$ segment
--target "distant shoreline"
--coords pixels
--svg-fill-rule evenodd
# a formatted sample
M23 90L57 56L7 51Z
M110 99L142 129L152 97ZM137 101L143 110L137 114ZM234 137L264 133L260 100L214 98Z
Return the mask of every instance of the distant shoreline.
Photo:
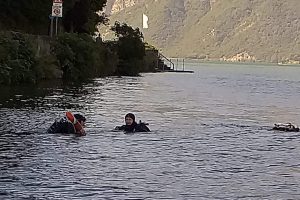
M251 62L232 62L228 61L212 60L206 60L194 58L174 58L170 58L170 60L176 64L177 60L178 59L179 64L180 63L182 63L183 59L185 63L204 63L221 64L225 64L242 65L253 65L276 66L285 66L300 67L300 64L294 64L274 63L261 61Z

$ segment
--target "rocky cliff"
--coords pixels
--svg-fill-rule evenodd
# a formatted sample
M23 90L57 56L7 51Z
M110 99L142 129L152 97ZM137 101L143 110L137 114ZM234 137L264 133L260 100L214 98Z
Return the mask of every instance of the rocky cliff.
M300 5L299 0L289 0L287 1L277 0L181 0L108 0L108 10L111 15L111 25L116 20L127 23L135 27L139 27L145 36L145 40L162 50L165 55L172 57L188 57L208 59L237 60L241 55L245 55L242 60L247 60L251 61L255 60L271 62L284 62L300 60ZM148 23L149 29L142 29L142 13L147 15L149 19Z
M108 0L107 3L106 9L106 13L109 15L113 15L118 13L118 12L122 11L127 8L133 7L134 6L138 3L141 3L145 1L146 0Z

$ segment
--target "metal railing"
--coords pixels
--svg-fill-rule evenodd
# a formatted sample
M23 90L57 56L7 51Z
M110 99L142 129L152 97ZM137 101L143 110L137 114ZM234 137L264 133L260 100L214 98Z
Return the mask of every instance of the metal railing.
M158 55L159 59L163 61L163 66L162 70L165 71L165 64L164 64L166 61L166 65L170 67L169 68L172 70L175 70L175 64L171 61L172 60L168 58L162 54L158 52Z

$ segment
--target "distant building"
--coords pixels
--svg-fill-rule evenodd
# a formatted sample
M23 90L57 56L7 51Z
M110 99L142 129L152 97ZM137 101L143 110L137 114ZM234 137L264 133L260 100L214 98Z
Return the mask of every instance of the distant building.
M232 57L228 58L227 59L224 55L220 60L222 61L235 62L255 62L256 60L255 56L252 56L245 52L241 52L243 53L240 53Z

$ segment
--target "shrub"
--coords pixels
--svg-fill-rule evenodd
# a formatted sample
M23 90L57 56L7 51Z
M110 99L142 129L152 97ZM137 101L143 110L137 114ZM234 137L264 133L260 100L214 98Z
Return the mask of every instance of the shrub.
M58 64L63 72L63 78L70 80L79 80L96 77L102 76L106 74L105 64L105 60L106 50L104 46L101 41L94 40L90 35L84 34L65 33L59 36L53 47L53 54L57 56Z
M33 49L30 43L27 38L23 35L18 33L10 32L12 33L3 33L3 31L0 35L0 84L19 84L24 82L33 83L37 82L37 77L35 73L36 62Z

